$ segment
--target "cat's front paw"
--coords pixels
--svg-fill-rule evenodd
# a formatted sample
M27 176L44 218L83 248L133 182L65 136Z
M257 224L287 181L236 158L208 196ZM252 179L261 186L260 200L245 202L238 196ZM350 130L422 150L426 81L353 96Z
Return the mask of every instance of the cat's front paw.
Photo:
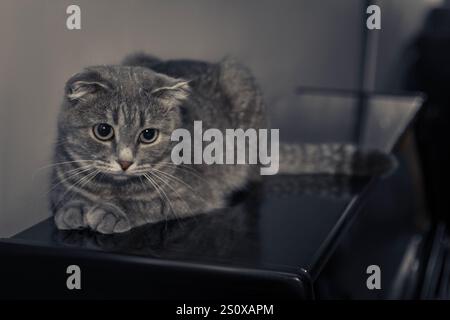
M87 227L84 221L83 215L86 209L86 205L82 202L78 201L74 201L67 204L61 208L55 213L54 218L55 223L58 229L63 230L67 230L82 229Z
M119 233L125 232L131 230L131 224L128 218L125 213L118 208L114 206L110 205L100 205L93 208L87 212L84 216L84 222L89 228L93 230L104 234Z

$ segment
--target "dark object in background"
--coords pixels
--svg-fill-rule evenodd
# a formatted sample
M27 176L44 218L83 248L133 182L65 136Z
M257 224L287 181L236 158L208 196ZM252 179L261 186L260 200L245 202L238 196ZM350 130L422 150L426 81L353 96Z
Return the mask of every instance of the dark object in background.
M438 8L433 10L428 14L423 28L410 49L416 59L409 66L404 87L408 90L421 91L427 95L427 99L419 114L415 127L418 149L423 169L425 184L427 204L434 220L444 220L449 226L450 220L450 203L448 199L448 182L450 178L450 148L448 144L448 138L450 130L450 8Z

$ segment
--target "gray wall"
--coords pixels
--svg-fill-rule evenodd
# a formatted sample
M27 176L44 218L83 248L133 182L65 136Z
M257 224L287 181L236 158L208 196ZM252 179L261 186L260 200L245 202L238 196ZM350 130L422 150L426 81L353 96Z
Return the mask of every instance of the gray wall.
M235 55L251 68L263 88L274 118L286 112L278 101L292 94L293 88L299 85L350 89L357 88L363 7L361 0L294 0L290 1L242 0L112 1L59 1L1 0L0 5L0 141L1 145L0 168L0 236L9 236L49 216L46 200L48 170L40 168L50 163L51 148L55 132L55 120L65 79L87 65L117 63L128 53L139 50L150 52L163 58L191 58L215 61L227 54ZM66 7L73 3L80 4L82 12L82 31L69 31L65 29Z

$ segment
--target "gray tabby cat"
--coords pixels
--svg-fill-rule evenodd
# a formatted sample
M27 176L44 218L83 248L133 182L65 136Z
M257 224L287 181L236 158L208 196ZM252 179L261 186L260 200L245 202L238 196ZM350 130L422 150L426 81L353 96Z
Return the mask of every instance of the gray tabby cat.
M100 66L90 67L69 79L65 88L65 95L58 121L58 142L55 146L50 201L56 224L59 229L90 229L104 234L124 232L144 224L187 217L225 207L232 194L261 179L257 165L176 165L171 162L171 150L176 143L169 138L175 128L186 128L192 132L194 120L202 120L204 129L216 128L222 131L228 128L268 128L264 105L261 94L249 70L229 57L216 64L193 61L163 61L144 55L135 55L126 59L123 65ZM392 168L391 158L377 151L363 152L350 145L280 145L280 173L318 173L360 175L382 174Z

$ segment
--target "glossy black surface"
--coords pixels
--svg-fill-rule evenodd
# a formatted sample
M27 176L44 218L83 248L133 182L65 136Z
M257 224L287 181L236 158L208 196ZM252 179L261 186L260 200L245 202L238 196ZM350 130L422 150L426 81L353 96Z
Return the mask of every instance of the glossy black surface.
M376 179L352 179L341 176L299 176L278 176L268 177L262 186L249 186L247 192L236 195L233 206L217 212L197 216L189 219L165 222L142 227L120 235L101 235L86 231L58 231L50 218L18 234L12 238L3 240L10 250L13 245L41 248L55 249L55 255L71 255L79 257L80 252L95 258L97 251L115 253L107 259L135 262L134 257L148 259L147 264L155 265L176 263L178 275L183 269L183 263L188 263L187 270L193 266L202 266L219 274L222 267L246 274L246 270L258 271L292 276L293 286L308 286L298 284L297 280L306 281L314 280L331 254L346 228L356 216L372 183L377 183ZM390 152L413 118L420 104L420 97L403 97L379 95L363 96L347 92L336 92L324 95L313 92L293 97L289 104L298 106L289 114L297 123L274 116L274 127L280 127L282 140L308 142L358 142L361 146L375 148ZM363 107L362 113L355 111ZM356 126L356 122L365 124Z
M57 231L51 218L15 236L15 240L25 240L29 242L47 246L61 246L69 248L82 248L130 254L148 257L184 261L231 265L282 271L292 271L296 273L301 268L309 270L322 243L343 213L354 205L353 199L367 186L368 179L352 180L346 177L314 176L282 176L269 179L265 186L255 186L248 193L239 195L232 207L212 213L200 215L192 218L149 225L119 235L104 235L88 231Z

